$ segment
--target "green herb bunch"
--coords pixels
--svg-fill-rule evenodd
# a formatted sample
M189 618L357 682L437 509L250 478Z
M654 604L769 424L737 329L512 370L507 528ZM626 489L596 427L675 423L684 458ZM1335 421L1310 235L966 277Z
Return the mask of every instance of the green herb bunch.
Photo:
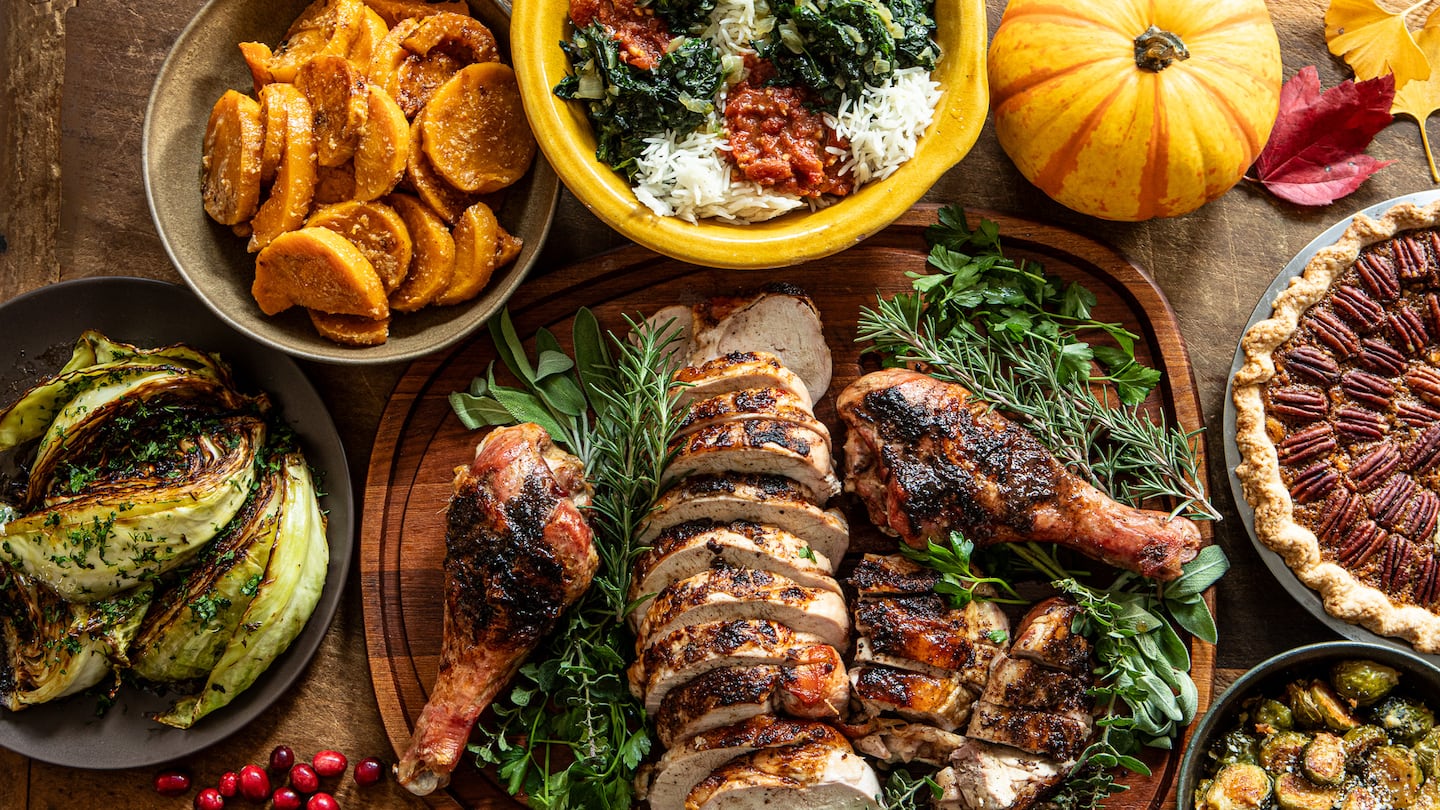
M525 388L497 386L492 370L472 384L470 391L451 394L451 405L466 427L534 421L581 459L596 493L587 513L601 562L590 589L561 619L559 628L522 668L513 688L492 704L495 724L481 727L483 742L469 746L480 764L498 765L500 779L511 795L523 794L532 808L630 808L635 771L653 747L642 707L627 689L623 651L635 643L624 622L631 569L640 549L633 540L660 490L660 476L669 458L667 447L678 426L677 392L670 375L671 348L680 331L630 320L631 342L602 332L592 313L582 308L574 322L574 359L564 353L554 335L543 329L536 334L537 360L530 362L506 312L490 323L498 355Z
M1175 513L1203 519L1219 519L1219 511L1208 501L1198 470L1198 433L1185 432L1152 418L1138 407L1160 380L1160 372L1135 360L1135 335L1120 325L1090 318L1097 298L1079 283L1064 284L1033 262L1011 260L1002 252L997 225L987 220L971 231L962 209L942 208L938 224L928 228L930 274L912 273L914 292L878 300L875 308L861 309L857 340L868 341L888 366L919 365L936 377L961 384L980 399L995 405L1031 430L1067 467L1118 499L1134 505L1153 499L1172 499ZM1119 399L1119 406L1106 401L1107 390ZM1080 390L1092 395L1060 395ZM1114 345L1093 344L1100 337Z

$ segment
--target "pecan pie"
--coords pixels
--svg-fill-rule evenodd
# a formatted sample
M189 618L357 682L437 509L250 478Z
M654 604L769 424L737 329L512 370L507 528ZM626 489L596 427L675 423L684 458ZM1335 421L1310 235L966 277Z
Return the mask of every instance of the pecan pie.
M1275 302L1272 317L1253 326L1241 340L1246 362L1234 378L1238 445L1245 460L1236 470L1254 512L1257 537L1280 554L1303 583L1320 593L1329 614L1380 633L1407 639L1421 652L1440 652L1440 559L1437 555L1437 521L1440 517L1440 265L1440 204L1426 208L1402 203L1377 220L1359 215L1335 245L1322 249Z

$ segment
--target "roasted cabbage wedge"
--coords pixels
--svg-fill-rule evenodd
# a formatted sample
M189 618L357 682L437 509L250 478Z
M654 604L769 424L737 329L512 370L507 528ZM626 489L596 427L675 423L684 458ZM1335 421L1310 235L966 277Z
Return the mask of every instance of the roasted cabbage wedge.
M65 602L33 579L0 565L0 706L15 711L68 696L100 683L115 667L127 664L126 652L151 602L152 587L149 583L103 601L84 605Z
M163 684L205 678L220 658L261 583L281 521L284 493L283 470L277 468L258 478L256 490L226 531L198 554L197 564L173 587L160 594L140 630L130 654L132 672L146 680Z
M170 711L155 717L160 723L186 729L206 715L226 705L249 686L297 638L321 596L329 561L329 550L325 530L325 519L319 509L314 484L302 455L294 454L285 457L282 484L283 491L280 522L262 580L219 660L197 694L180 699Z

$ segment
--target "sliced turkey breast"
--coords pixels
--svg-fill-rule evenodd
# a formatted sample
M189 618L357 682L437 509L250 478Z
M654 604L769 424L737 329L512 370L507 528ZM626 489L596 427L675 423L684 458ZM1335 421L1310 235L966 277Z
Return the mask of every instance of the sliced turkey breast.
M875 771L845 742L824 741L761 750L736 758L718 769L691 790L684 804L685 810L717 810L721 808L786 808L790 810L808 810L880 807L881 788Z
M1010 746L1032 754L1051 757L1061 761L1073 761L1082 752L1093 730L1089 715L1063 714L1000 706L981 699L974 704L966 736L985 741Z
M845 648L849 632L849 623L844 599L833 591L804 587L784 576L754 569L710 569L668 586L651 602L638 628L637 654L654 641L682 626L734 619L769 619L786 625L798 632L815 634L835 648Z
M665 470L663 483L668 484L688 476L727 472L776 474L794 481L821 504L840 492L840 485L835 476L828 442L824 436L812 430L795 424L762 418L747 418L708 426L686 436L678 437L670 446L675 456Z
M938 572L920 565L900 555L865 554L855 567L848 581L860 597L908 596L933 594L935 586L941 578Z
M913 723L889 719L877 721L871 732L853 741L855 749L878 760L891 764L905 764L916 762L939 766L947 764L953 751L967 741L963 736L922 723Z
M685 386L680 395L681 404L730 392L758 388L775 388L793 394L800 402L813 411L813 399L804 381L793 371L785 367L775 355L765 351L744 350L731 352L679 369L674 376L675 381Z
M654 714L670 690L711 670L729 666L771 664L778 665L799 663L808 656L806 648L822 643L817 636L795 632L785 625L770 620L738 619L682 626L655 640L645 649L627 673L632 694L644 700L647 713Z
M860 700L865 714L873 717L885 712L893 712L908 720L931 725L945 731L955 731L969 719L970 708L976 697L975 691L956 678L909 671L883 666L854 666L850 671L853 698Z
M1001 650L997 643L1005 641L1009 621L994 603L972 602L963 609L951 609L941 596L913 596L905 597L859 599L855 606L855 630L864 643L857 645L856 659L943 675L953 674L965 683L980 687L986 682L990 666Z
M1053 597L1034 606L1022 619L1010 651L1012 657L1028 660L1070 673L1082 674L1091 672L1090 644L1083 636L1073 631L1075 620L1081 615L1080 608L1071 601L1062 597Z
M808 543L792 533L767 525L738 521L725 525L704 521L694 521L673 527L662 533L651 547L639 557L633 570L629 598L633 601L649 594L655 594L671 583L715 567L747 567L770 571L787 577L802 585L842 593L833 576L835 562L812 549Z
M809 493L790 480L778 475L723 473L686 478L661 494L637 541L640 545L652 545L661 532L679 524L699 520L727 523L741 521L771 525L800 537L818 553L837 565L847 551L849 543L848 523L838 510L824 510L817 506Z
M653 769L652 776L644 794L638 798L648 800L651 810L676 810L684 805L685 798L693 787L726 762L757 750L812 742L841 743L845 739L834 727L817 721L788 719L767 714L757 716L741 722L709 730L680 741L664 753Z
M848 700L849 684L838 654L821 654L817 663L787 667L767 665L722 668L710 671L669 692L654 715L657 736L667 748L694 735L761 715L786 710L790 715L810 719L834 719Z
M778 387L744 389L718 394L691 402L678 426L677 435L685 436L712 425L748 418L762 417L800 425L823 435L827 443L831 443L831 436L827 427L815 417L810 405L798 395Z
M951 754L950 765L936 774L936 781L943 792L935 804L936 810L1017 810L1030 807L1041 794L1065 777L1068 767L1051 759L1034 756L1012 748L988 744L977 739L968 739Z
M1003 656L994 663L981 699L996 705L1066 714L1076 713L1087 716L1092 712L1093 700L1087 693L1092 680L1088 673L1083 677L1048 668L1030 661Z
M716 298L695 306L695 329L691 360L700 362L738 351L765 350L777 356L782 364L800 376L812 398L822 398L831 383L832 360L818 310L806 293L792 285L773 285L760 294L743 298Z

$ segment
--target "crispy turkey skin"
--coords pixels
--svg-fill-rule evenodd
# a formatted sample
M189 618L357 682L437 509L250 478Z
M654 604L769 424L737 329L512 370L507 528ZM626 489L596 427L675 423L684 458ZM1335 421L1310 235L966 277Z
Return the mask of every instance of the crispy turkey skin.
M579 509L590 499L578 459L557 449L543 429L533 423L493 430L480 442L471 465L457 468L447 519L442 653L437 679L415 727L411 743L396 767L397 780L415 795L426 795L447 784L480 713L509 682L539 642L553 630L561 614L587 590L598 565L592 534Z

